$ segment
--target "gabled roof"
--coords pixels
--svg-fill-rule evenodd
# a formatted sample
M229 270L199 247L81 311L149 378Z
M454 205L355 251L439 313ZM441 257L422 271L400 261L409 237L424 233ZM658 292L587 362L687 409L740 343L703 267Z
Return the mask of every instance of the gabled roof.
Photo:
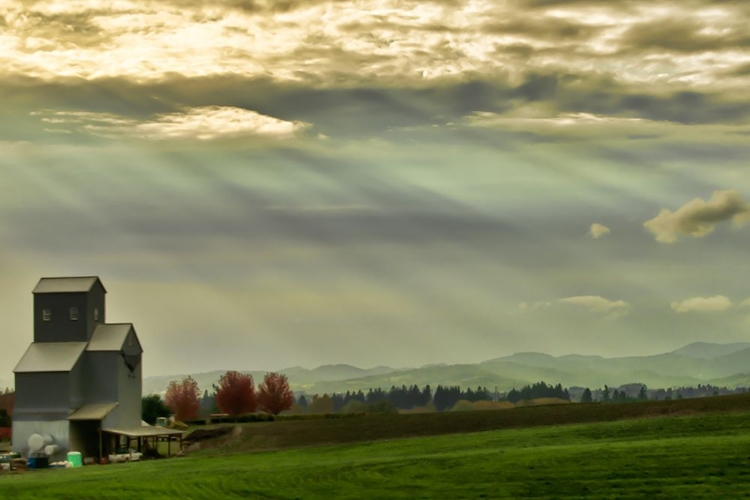
M97 276L90 276L86 277L65 277L41 278L32 293L34 294L51 293L84 293L90 291L94 284L98 283L106 294L106 290L100 280Z
M27 350L15 368L13 373L46 372L67 372L73 369L73 368L87 346L87 342L50 342L48 343L32 343Z
M88 404L83 406L67 417L68 420L102 420L113 410L118 406L118 403L102 403L98 404Z
M125 323L121 324L98 324L86 349L88 351L120 351L125 343L129 333L134 330L132 323Z

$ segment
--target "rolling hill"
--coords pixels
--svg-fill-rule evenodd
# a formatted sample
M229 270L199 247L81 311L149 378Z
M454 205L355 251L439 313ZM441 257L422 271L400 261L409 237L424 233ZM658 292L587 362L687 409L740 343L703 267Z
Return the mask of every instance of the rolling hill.
M538 381L571 386L598 388L605 385L616 386L632 383L641 383L653 388L660 388L709 384L733 388L750 386L750 343L717 344L705 343L694 343L671 352L649 356L636 356L609 358L575 354L555 357L544 353L526 352L488 360L477 364L430 364L418 368L394 369L383 366L367 369L344 364L322 366L312 369L294 367L278 370L288 376L291 386L295 391L309 394L354 391L405 385L458 385L465 387L485 386L491 390L505 391ZM186 375L144 378L143 393L162 392L171 380L180 379ZM191 375L199 382L200 389L210 389L224 372L215 371ZM259 381L266 372L248 371Z
M713 359L750 348L750 343L745 342L725 344L716 344L701 342L696 342L676 350L672 353L684 356L705 359Z

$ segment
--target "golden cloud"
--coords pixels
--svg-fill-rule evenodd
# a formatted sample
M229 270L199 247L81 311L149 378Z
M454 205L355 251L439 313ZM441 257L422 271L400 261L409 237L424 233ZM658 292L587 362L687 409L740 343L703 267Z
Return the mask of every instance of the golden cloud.
M672 302L671 307L677 314L690 312L692 311L701 312L724 311L732 307L732 303L730 299L724 296L718 295L713 297L698 297L684 300L680 302Z
M742 227L744 223L750 221L750 204L744 202L738 190L728 190L724 191L715 191L708 201L698 198L692 200L673 212L664 207L656 217L647 221L642 225L655 235L657 241L664 243L676 243L678 234L700 238L712 233L718 223L731 220L738 227Z

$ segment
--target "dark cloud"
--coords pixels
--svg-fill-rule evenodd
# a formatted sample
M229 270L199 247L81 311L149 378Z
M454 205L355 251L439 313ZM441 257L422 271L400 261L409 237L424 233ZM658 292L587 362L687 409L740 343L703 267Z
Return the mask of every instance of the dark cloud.
M497 35L525 35L543 39L558 39L574 38L583 41L602 31L603 27L589 24L583 24L559 18L546 18L520 17L515 19L494 20L480 27L480 30L488 34Z
M726 76L739 77L750 76L750 63L748 63L731 69L723 74Z
M379 86L370 81L344 85L332 82L302 83L279 82L266 78L244 78L236 76L188 78L174 74L160 81L140 83L125 79L72 80L46 81L23 77L9 77L0 82L0 101L10 104L0 111L0 140L38 140L43 128L55 128L29 113L43 110L78 111L115 114L135 120L152 121L155 115L178 112L186 107L231 106L250 110L287 121L301 121L313 124L309 132L342 139L378 136L399 140L391 131L460 123L464 117L476 112L504 114L531 103L541 104L552 113L588 113L597 115L691 124L741 123L750 119L750 100L746 95L721 91L701 92L648 93L633 90L610 79L560 73L535 74L531 72L521 83L513 85L501 79L490 81L479 76L458 82L428 82L415 87L385 83ZM537 134L526 138L533 142L552 141L556 138ZM484 141L476 131L470 131L475 140ZM458 126L449 132L458 135Z
M625 137L629 140L642 140L657 139L663 137L663 135L661 134L630 134Z
M750 47L750 34L747 28L747 20L732 27L725 33L707 34L701 31L707 26L698 20L676 18L667 20L661 19L646 23L637 24L627 30L623 35L621 39L622 46L621 51L663 51L687 53L691 53L722 50L726 49Z
M665 121L688 124L734 123L746 120L750 117L750 99L738 95L704 92L679 92L658 95L630 92L621 87L608 91L598 88L593 88L588 91L566 91L557 103L560 109L570 112L585 112L610 116L641 118L657 121Z

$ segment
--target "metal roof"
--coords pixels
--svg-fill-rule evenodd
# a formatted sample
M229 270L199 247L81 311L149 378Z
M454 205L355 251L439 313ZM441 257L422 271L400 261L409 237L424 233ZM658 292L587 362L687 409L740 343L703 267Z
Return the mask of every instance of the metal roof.
M32 293L36 294L49 293L78 293L90 291L94 284L98 282L106 294L106 290L100 280L97 276L89 276L87 277L49 277L41 278Z
M15 368L13 373L46 372L66 372L72 370L78 360L87 346L87 342L50 342L48 343L32 343L27 350Z
M98 324L88 344L87 351L120 351L124 344L130 331L133 330L133 325L129 323L124 324Z
M70 415L67 419L76 421L81 420L102 420L113 410L118 406L118 403L102 403L100 404L88 404L83 406Z
M185 431L154 426L139 426L141 427L123 428L110 428L102 429L102 431L134 438L139 437L146 437L184 434Z

